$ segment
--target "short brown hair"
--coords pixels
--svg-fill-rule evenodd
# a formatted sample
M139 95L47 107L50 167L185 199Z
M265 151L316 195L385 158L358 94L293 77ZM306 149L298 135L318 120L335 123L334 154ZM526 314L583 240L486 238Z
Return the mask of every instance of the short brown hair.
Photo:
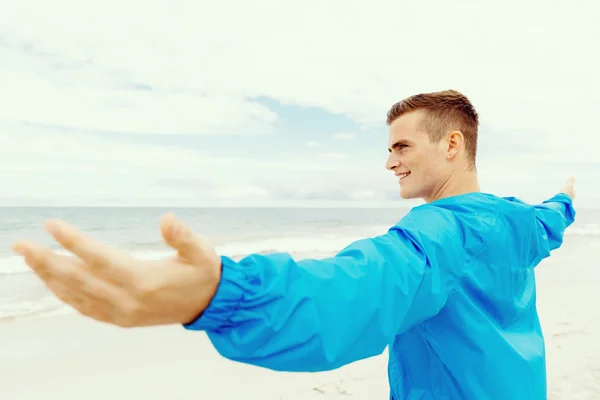
M402 115L415 110L423 110L426 114L422 122L422 127L429 135L431 142L438 142L447 133L453 130L459 130L464 136L466 152L470 162L474 167L477 149L479 117L475 109L466 96L455 90L447 90L437 92L417 94L400 101L393 105L387 113L387 124L389 125Z

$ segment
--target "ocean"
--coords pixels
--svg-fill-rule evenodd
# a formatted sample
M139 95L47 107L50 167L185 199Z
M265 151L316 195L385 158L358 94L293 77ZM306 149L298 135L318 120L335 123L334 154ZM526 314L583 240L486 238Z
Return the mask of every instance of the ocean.
M163 243L159 228L159 218L167 212L172 211L196 231L210 237L219 253L236 258L252 253L289 252L296 258L331 256L354 240L384 233L410 210L405 208L358 209L276 208L187 208L176 209L119 207L80 207L68 208L46 207L0 207L0 322L72 312L71 308L64 305L51 294L18 256L11 252L11 244L18 239L26 238L35 240L61 251L41 227L47 218L62 218L96 239L130 252L136 257L156 260L174 252ZM600 210L577 210L577 220L567 231L567 244L561 254L565 258L565 252L571 252L577 261L597 263L600 259Z

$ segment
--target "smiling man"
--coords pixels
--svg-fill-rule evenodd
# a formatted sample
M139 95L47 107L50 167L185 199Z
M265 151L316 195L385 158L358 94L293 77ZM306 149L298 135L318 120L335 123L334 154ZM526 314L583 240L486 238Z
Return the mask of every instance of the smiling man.
M178 251L176 257L158 261L142 261L88 238L63 221L49 221L45 227L59 243L78 257L65 257L33 242L18 242L14 247L54 293L81 313L98 320L129 327L175 323L182 323L186 329L205 331L220 354L232 360L282 371L324 371L382 353L389 345L389 379L391 399L431 400L436 399L546 400L545 345L537 313L534 267L562 244L564 231L575 219L573 178L562 190L540 205L529 205L514 198L504 198L480 192L476 171L478 116L469 99L454 90L413 96L394 105L388 113L390 155L385 166L399 177L401 197L423 199L426 203L414 208L383 235L357 240L331 258L294 260L289 253L253 254L238 261L216 253L208 240L193 233L171 214L164 217L160 226L166 243Z
M393 170L398 177L401 188L400 194L404 199L421 198L428 203L441 198L479 191L475 162L477 148L478 128L478 114L467 98L456 91L446 91L436 93L416 95L395 104L388 112L387 122L390 127L389 140L389 149L390 155L386 164L386 168Z

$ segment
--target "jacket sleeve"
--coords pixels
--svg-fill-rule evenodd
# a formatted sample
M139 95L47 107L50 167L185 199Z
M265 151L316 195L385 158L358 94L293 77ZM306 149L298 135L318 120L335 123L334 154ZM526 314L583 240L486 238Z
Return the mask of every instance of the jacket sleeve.
M536 248L537 252L534 258L534 264L538 264L541 260L550 256L550 252L558 248L562 245L565 231L574 222L576 214L571 198L566 193L560 193L540 204L535 206L536 228L535 234L537 243Z
M236 361L282 371L321 371L334 369L352 362L382 353L395 336L424 320L437 314L445 304L454 280L443 266L449 264L438 258L447 253L462 254L459 235L448 234L449 230L441 228L439 238L423 237L410 215L383 235L353 242L332 258L295 261L287 252L264 255L252 254L236 262L223 255L221 283L213 300L202 316L183 327L193 330L205 330L216 349L224 357ZM446 222L451 223L448 217L442 216ZM435 219L437 224L445 222Z

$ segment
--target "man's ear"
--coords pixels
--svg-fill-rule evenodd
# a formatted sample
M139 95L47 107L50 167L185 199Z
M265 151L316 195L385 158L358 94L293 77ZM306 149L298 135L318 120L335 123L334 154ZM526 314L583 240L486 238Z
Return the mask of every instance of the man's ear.
M446 149L448 159L452 159L455 157L459 150L463 145L464 141L464 137L461 131L452 131L447 134L447 151Z

